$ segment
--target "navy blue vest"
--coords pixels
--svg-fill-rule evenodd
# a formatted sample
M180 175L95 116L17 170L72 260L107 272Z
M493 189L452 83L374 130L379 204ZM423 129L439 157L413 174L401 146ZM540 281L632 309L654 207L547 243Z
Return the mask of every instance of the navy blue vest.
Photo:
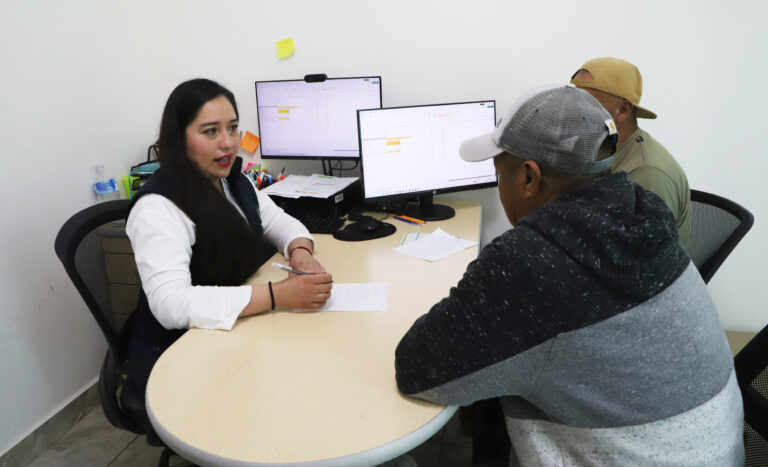
M150 310L146 296L142 287L136 308L131 315L123 330L124 337L127 341L129 360L153 364L164 350L168 347L186 331L185 329L166 329L159 323ZM246 216L251 232L261 242L263 235L263 227L260 219L258 198L249 179L241 173L242 159L237 157L234 162L227 180L231 193ZM162 167L145 183L134 197L131 204L131 209L142 196L152 193L161 195L171 199L167 187L162 184ZM195 268L191 267L192 280L193 286L201 283L199 276ZM274 248L269 248L261 254L261 262L275 253ZM192 246L192 265L194 262L199 241Z

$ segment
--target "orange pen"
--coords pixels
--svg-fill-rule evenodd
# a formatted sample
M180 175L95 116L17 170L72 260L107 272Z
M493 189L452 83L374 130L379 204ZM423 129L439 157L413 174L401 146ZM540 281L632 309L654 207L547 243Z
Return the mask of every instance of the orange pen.
M403 215L398 215L400 218L414 222L421 224L424 224L427 223L423 220L407 216Z

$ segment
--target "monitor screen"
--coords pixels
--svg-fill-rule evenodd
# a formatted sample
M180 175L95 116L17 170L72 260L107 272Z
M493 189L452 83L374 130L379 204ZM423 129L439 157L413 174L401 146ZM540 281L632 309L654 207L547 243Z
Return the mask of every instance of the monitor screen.
M466 162L459 156L459 147L462 142L473 137L493 131L496 121L494 100L471 102L363 110L358 111L358 126L361 152L362 176L364 197L367 202L385 202L392 198L419 197L420 206L412 207L409 215L427 220L450 217L449 212L432 205L432 195L447 192L483 188L495 186L497 179L492 159L480 162Z
M329 78L319 82L300 80L274 81L255 81L258 124L262 157L266 159L274 158L287 159L321 159L358 160L359 154L356 114L357 109L381 108L381 77L362 77L358 78Z

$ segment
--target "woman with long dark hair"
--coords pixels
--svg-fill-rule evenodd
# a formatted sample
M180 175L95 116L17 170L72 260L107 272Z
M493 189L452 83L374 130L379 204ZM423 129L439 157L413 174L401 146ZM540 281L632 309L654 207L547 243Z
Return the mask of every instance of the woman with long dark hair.
M240 141L237 106L233 94L217 83L206 79L195 79L181 84L171 93L163 111L158 144L160 168L142 187L133 200L126 227L133 249L142 285L139 303L125 328L131 359L151 363L189 327L230 330L237 318L281 307L320 308L330 296L331 276L313 257L314 241L305 227L274 204L268 196L259 192L241 171L242 159L236 156ZM312 274L294 276L279 282L254 285L242 285L273 252L273 247L284 253L292 267Z

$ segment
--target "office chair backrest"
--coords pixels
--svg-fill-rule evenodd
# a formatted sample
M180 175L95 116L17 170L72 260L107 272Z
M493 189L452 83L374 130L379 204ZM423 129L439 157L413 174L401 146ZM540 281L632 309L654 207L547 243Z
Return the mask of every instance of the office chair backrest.
M736 372L744 403L745 421L744 438L746 457L745 467L768 466L768 326L766 326L735 356L734 361Z
M691 230L691 248L689 254L706 284L711 278L723 262L752 226L754 221L753 215L746 209L740 205L723 197L697 190L691 190L692 225Z
M55 252L63 264L66 271L106 338L110 351L121 361L125 360L124 347L119 340L119 333L138 296L138 288L135 292L135 297L123 290L121 294L129 296L120 301L121 290L119 282L115 283L113 276L136 274L131 252L127 250L123 268L119 263L108 268L106 250L117 240L124 236L124 221L128 213L130 200L116 200L101 203L84 209L72 216L61 228L55 240ZM120 302L129 302L123 306Z
M130 243L125 234L124 227L130 204L130 200L115 200L101 203L84 209L71 217L61 228L55 240L55 251L70 278L103 332L109 347L102 365L99 378L99 392L102 408L107 419L113 426L139 434L146 434L147 443L154 446L165 446L150 424L146 411L143 388L128 383L130 377L148 378L150 368L128 362L126 344L120 339L122 327L137 304L140 288L140 282ZM158 466L168 466L170 449L164 447Z

